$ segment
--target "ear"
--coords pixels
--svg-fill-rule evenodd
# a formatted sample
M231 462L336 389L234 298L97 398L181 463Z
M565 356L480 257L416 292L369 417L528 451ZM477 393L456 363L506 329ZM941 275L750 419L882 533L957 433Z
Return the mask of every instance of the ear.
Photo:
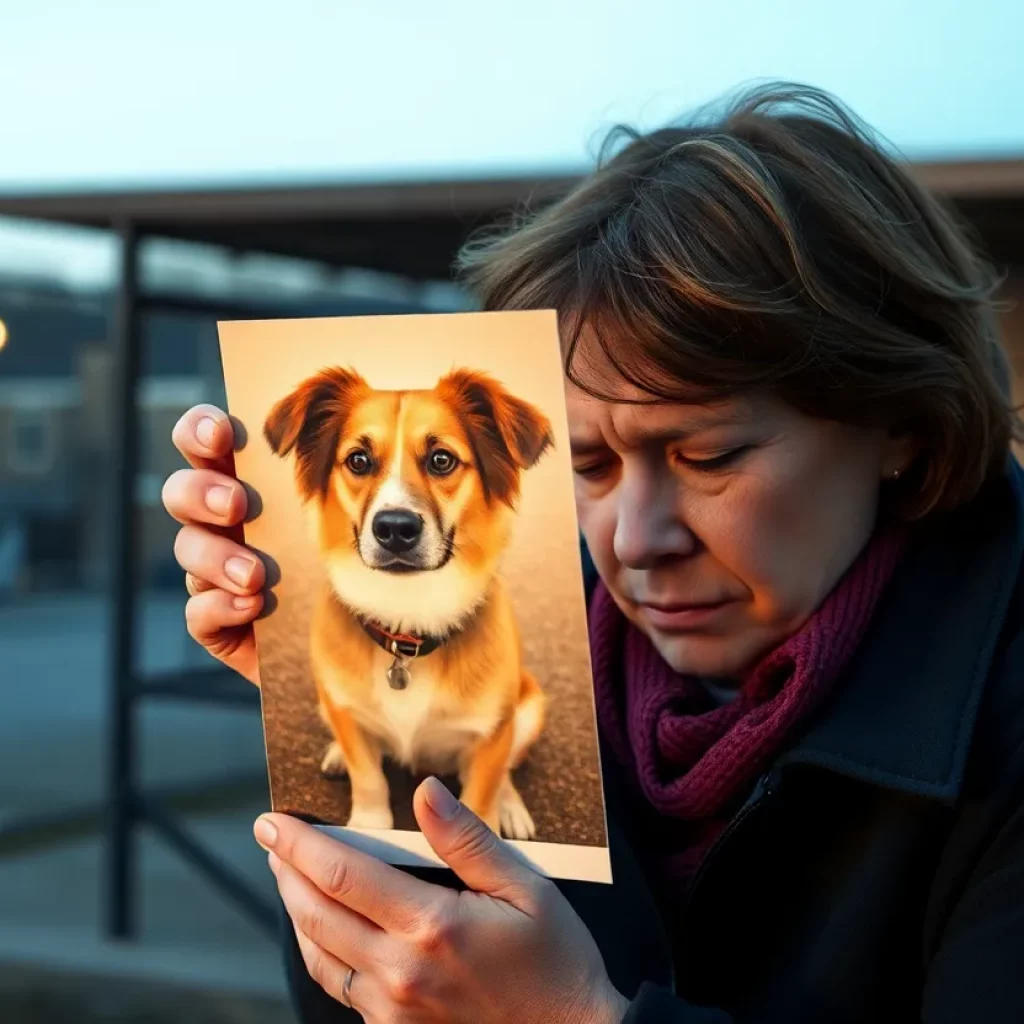
M891 482L906 475L920 453L921 445L916 435L901 427L895 427L890 430L884 442L882 462L882 480Z
M467 370L455 370L439 381L436 391L452 405L463 424L483 481L486 498L494 497L511 505L519 495L519 472L531 468L553 444L551 424L547 417L536 407L512 395L500 384L485 374Z
M304 381L292 392L273 406L264 424L264 436L273 452L283 458L295 449L297 480L304 499L326 494L335 459L341 431L353 406L369 389L364 379L354 371L331 367Z

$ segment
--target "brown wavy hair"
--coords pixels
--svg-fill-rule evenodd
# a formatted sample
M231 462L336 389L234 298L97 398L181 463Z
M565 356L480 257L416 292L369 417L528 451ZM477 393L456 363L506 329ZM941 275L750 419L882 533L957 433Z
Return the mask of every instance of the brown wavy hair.
M610 134L595 171L558 201L538 211L520 210L508 222L473 236L458 258L459 277L489 310L552 308L559 310L567 377L596 398L614 399L603 365L656 401L706 402L753 391L767 391L814 417L911 433L920 443L920 456L900 484L900 511L909 519L963 504L1003 468L1019 423L1009 401L1007 364L1000 348L993 298L1000 281L949 208L919 184L903 164L838 100L814 88L778 83L746 91L728 103L704 109L686 123L645 134L621 126ZM605 359L577 359L584 326Z

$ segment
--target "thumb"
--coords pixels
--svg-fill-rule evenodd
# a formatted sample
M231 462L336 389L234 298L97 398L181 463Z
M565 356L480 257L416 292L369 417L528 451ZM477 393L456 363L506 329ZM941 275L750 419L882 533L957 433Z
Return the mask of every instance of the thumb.
M435 777L429 777L417 789L414 799L414 808L417 821L425 837L435 852L469 888L516 905L535 887L539 877L518 851L501 840L483 821L463 804Z

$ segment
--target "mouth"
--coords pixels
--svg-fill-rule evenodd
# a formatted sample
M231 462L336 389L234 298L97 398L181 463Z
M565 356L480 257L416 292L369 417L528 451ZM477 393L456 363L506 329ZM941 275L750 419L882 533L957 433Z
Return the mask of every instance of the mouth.
M702 602L645 602L637 605L642 617L651 627L660 632L685 632L706 625L713 620L733 602L729 600Z
M400 559L392 559L391 561L371 566L374 569L395 574L407 574L424 571L429 571L417 564Z
M388 557L386 561L363 562L371 569L396 575L405 575L419 573L435 572L443 568L453 557L455 549L455 529L454 525L444 538L444 550L441 557L435 564L426 565L419 561L417 551L412 551L405 555L392 555L385 553ZM358 553L359 548L357 540L356 547Z

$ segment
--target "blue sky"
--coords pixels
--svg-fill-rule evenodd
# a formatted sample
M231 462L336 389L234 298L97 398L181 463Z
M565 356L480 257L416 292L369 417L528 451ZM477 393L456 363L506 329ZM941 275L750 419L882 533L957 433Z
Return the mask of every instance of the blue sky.
M148 0L0 0L3 52L0 62L0 192L61 188L220 184L258 180L330 180L444 176L571 169L584 166L603 130L619 119L652 126L753 78L781 76L831 89L912 158L1024 155L1024 2L1013 0L883 0L718 0L390 0Z
M0 187L164 181L230 180L260 175L315 177L445 174L576 165L584 161L595 136L615 118L657 122L745 80L767 76L795 77L833 90L912 156L1024 150L1024 4L1014 0L878 0L747 0L708 2L689 0L374 0L215 1L0 0L3 41L0 82L3 105Z

